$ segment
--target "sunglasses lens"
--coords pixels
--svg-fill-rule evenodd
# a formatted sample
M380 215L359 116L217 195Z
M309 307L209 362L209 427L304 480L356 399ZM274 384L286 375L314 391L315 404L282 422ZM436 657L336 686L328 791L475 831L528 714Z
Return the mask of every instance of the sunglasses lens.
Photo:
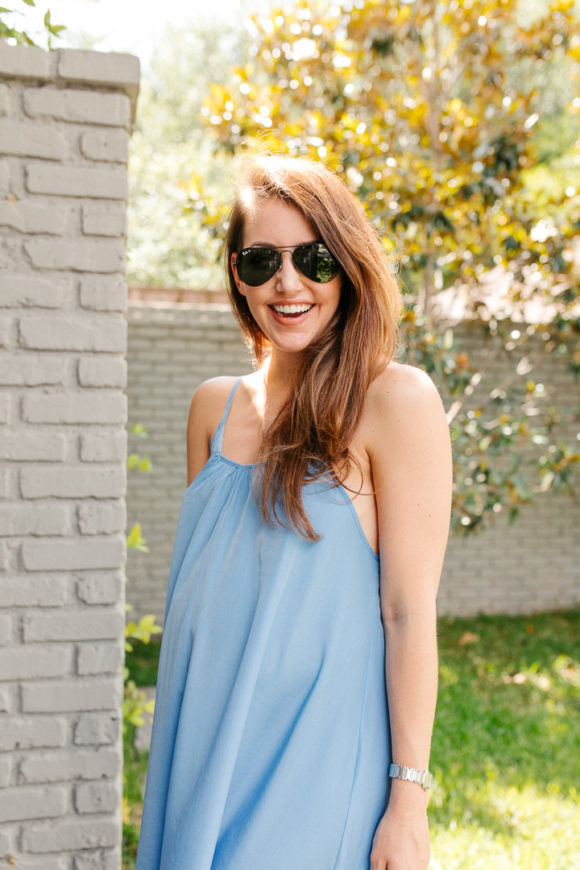
M248 248L240 252L237 258L237 264L238 273L242 281L250 286L258 286L266 282L275 274L279 267L281 262L281 254L273 248L261 247L254 248Z
M257 246L244 249L238 254L236 263L239 276L244 283L250 286L259 286L270 280L280 267L282 262L282 254L274 248ZM339 272L339 265L325 245L321 243L311 243L297 247L292 252L292 259L297 270L308 279L320 283L326 283L332 280Z
M297 268L305 277L318 283L326 283L332 280L339 273L339 265L325 245L320 243L314 243L299 247L293 253L293 260Z

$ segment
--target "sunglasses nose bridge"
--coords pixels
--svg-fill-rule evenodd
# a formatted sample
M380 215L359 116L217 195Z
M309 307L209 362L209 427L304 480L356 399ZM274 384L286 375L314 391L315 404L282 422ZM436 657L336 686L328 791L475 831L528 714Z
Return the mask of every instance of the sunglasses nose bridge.
M289 247L285 248L278 248L280 255L280 264L276 274L277 279L281 287L285 289L293 290L297 284L301 282L301 273L294 261L294 247Z

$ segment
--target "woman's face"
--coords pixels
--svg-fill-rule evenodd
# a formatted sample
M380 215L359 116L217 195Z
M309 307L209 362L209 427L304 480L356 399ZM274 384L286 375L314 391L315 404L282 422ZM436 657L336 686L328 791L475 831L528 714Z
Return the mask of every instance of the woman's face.
M340 274L325 283L319 283L306 277L297 270L292 260L292 251L281 251L282 267L266 282L258 286L249 286L242 281L235 266L236 253L232 254L232 268L238 291L245 296L252 316L273 347L284 352L299 352L309 346L331 321L338 307L340 297L341 279ZM294 206L277 199L270 199L262 202L246 219L244 227L243 247L261 246L280 247L286 246L291 247L318 241L319 237L301 212Z

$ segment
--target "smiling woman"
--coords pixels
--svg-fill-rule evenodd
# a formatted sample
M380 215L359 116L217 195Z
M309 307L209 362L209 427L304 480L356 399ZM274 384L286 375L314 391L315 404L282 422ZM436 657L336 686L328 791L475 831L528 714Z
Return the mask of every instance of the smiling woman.
M170 573L137 870L370 870L426 870L429 857L426 799L429 749L436 694L435 599L449 527L451 483L450 443L443 408L433 383L422 371L393 362L400 295L385 253L362 208L335 173L311 161L269 156L248 162L229 221L224 254L233 308L257 358L252 375L209 379L194 392L187 426L188 486L183 496Z

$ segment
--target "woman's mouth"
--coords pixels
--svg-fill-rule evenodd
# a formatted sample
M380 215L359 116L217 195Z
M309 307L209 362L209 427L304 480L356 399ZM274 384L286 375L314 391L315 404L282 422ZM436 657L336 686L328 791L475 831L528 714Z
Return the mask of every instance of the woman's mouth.
M312 304L280 304L278 305L271 305L269 306L278 316L286 318L296 318L308 312L313 306Z

